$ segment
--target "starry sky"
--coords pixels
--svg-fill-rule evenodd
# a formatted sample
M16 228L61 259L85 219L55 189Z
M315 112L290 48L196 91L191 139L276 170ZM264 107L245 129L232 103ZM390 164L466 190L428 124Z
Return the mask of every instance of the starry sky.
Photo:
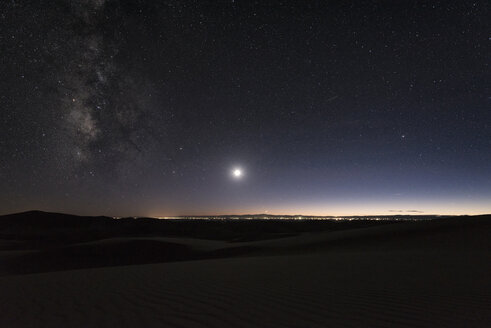
M491 6L488 1L149 1L86 0L16 1L0 1L0 214L36 209L89 215L148 216L247 213L325 215L414 214L473 214L491 212L491 92L489 59L491 54ZM234 169L241 169L241 177L232 175Z

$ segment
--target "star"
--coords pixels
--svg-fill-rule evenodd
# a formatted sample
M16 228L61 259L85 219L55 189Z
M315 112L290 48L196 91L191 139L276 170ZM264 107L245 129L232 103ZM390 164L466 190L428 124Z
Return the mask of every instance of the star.
M233 178L238 179L239 179L243 176L243 172L242 169L238 168L235 168L232 170L232 174Z

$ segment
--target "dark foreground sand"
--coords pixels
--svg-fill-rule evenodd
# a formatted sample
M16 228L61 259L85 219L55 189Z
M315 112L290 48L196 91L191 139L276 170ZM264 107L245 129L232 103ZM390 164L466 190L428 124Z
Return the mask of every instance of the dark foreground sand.
M105 250L132 245L143 250L156 245L169 245L183 257L177 262L170 257L163 263L62 270L62 264L53 272L14 274L20 270L15 258L28 259L29 250L14 249L12 239L5 241L2 255L4 276L0 278L0 327L487 327L491 326L491 217L472 218L468 217L426 222L401 223L312 232L285 235L281 238L243 241L216 240L162 236L116 237L83 242L84 248ZM38 263L35 270L26 263L27 271L50 271Z

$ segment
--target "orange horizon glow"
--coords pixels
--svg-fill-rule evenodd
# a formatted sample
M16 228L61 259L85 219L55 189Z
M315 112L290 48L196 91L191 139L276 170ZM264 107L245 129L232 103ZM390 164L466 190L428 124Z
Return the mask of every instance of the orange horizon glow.
M401 215L418 216L439 215L443 216L476 215L482 215L491 214L491 208L487 207L477 208L456 208L438 209L426 207L422 209L410 208L401 210L397 209L382 210L374 208L372 209L347 210L333 209L332 211L321 209L297 209L283 210L279 209L271 210L257 208L257 209L252 208L246 209L235 210L226 209L228 210L205 211L176 212L163 215L157 212L150 213L146 216L153 217L195 216L223 216L246 215L263 215L286 216L314 216L325 217L376 216L390 216Z
M167 204L147 204L133 211L127 211L122 208L107 208L102 210L78 211L74 208L36 205L31 208L20 208L7 214L35 209L41 211L93 216L103 215L113 217L150 217L207 216L259 215L294 216L329 216L333 217L368 216L385 216L406 215L411 216L444 215L480 215L491 214L491 202L483 199L468 199L460 200L454 199L426 200L422 199L414 200L373 201L369 200L335 201L299 202L286 202L282 204L272 204L262 203L237 205L233 204L226 206L216 206L219 204L201 204L193 209L189 204Z

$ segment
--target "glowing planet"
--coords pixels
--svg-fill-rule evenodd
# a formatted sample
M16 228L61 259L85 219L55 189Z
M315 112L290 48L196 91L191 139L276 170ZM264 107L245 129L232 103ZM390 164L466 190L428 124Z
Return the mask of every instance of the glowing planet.
M238 168L234 168L232 171L232 175L235 179L239 179L243 176L243 172L242 169Z

